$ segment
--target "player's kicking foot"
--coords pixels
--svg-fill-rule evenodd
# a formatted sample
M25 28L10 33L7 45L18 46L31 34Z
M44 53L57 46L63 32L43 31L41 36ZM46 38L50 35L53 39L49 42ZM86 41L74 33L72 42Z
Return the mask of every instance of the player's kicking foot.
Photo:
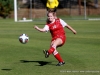
M48 58L49 56L49 54L47 50L43 50L44 55L45 53L45 58Z
M64 60L63 62L59 62L56 66L61 66L65 64Z

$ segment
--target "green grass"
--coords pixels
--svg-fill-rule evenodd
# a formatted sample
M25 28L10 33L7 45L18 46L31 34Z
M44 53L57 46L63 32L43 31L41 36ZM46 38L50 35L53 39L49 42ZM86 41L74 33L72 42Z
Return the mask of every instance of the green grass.
M100 21L94 21L82 20L76 21L70 20L66 21L69 25L73 27L77 32L77 35L74 35L70 30L66 29L65 29L67 36L67 40L64 46L63 46L57 49L66 63L64 66L59 67L55 66L58 63L56 59L55 59L52 54L48 59L44 58L44 54L42 52L43 49L49 49L49 46L51 38L50 33L41 33L37 31L34 29L33 28L34 25L37 25L42 28L45 23L45 21L41 21L35 22L36 21L30 22L23 22L25 23L19 22L13 22L13 20L7 20L9 19L4 20L0 19L0 75L100 75ZM30 38L28 43L26 44L21 44L18 40L19 35L21 34L24 33L28 34L29 38Z

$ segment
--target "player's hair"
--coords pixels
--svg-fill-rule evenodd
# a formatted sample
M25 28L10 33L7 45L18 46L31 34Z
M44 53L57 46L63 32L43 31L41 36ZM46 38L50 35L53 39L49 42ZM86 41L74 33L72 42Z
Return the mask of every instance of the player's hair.
M52 12L53 16L55 16L55 12L49 11L48 10L47 17L50 12L51 14Z
M46 18L46 23L49 24L51 22L47 19Z
M50 12L51 11L52 12L56 12L57 10L57 8L52 8L54 9L50 8L52 9L48 8L47 7L47 11Z

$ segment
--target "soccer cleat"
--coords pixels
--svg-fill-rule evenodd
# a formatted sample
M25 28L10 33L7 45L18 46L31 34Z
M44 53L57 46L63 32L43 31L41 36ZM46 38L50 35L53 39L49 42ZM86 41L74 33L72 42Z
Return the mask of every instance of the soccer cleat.
M65 64L64 60L63 62L59 62L56 66L61 66Z
M49 56L49 54L47 50L43 50L44 55L45 53L45 58L48 58Z

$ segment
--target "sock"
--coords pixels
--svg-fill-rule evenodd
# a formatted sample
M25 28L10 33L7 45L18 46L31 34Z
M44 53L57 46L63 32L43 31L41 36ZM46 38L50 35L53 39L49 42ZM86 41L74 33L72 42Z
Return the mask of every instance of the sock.
M58 52L56 55L53 56L60 62L63 62L63 60Z
M56 48L52 47L48 50L49 55L53 53L55 49Z

